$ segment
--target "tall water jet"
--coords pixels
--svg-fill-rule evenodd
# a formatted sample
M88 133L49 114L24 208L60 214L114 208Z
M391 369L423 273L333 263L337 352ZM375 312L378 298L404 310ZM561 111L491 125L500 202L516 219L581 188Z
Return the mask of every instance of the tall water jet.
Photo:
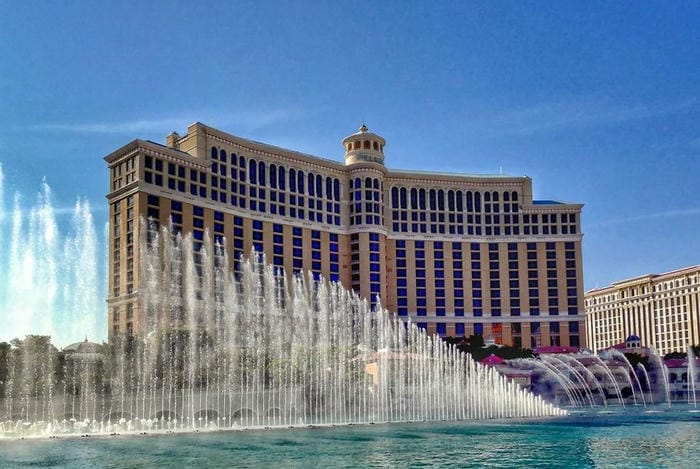
M650 356L656 363L657 370L655 374L657 383L660 379L663 386L664 396L668 406L671 407L671 396L670 387L667 368L662 358L652 346L651 350L652 352Z
M4 188L4 176L0 169L0 267L0 323L4 324L0 331L0 340L8 340L30 334L51 335L56 344L65 345L85 337L100 340L104 335L103 281L98 277L98 238L89 204L79 199L72 210L56 208L50 186L44 180L34 203L28 204L19 192L14 192L11 210L5 211ZM64 213L70 217L61 218Z
M632 381L632 376L635 381L640 392L642 403L645 408L646 406L646 402L641 384L637 375L634 369L625 354L613 348L609 350L610 357L619 359L625 363L628 369L631 376L628 375L629 381L630 386L632 391L635 404L637 404L636 394L634 390L634 384Z
M688 404L692 403L694 407L697 407L696 388L697 366L697 360L692 346L688 344L687 349L687 359L688 363L687 367L688 395Z
M648 372L646 368L642 363L638 363L637 366L637 370L639 370L644 376L646 384L650 399L651 404L654 404L654 394L652 388L651 383Z
M92 213L88 202L78 199L72 212L71 222L72 232L65 238L62 270L64 304L67 309L65 319L71 326L70 337L76 337L89 336L94 338L97 331L96 318L101 308L97 293L99 292L98 271L97 236L95 231Z
M2 256L3 236L3 232L2 227L5 221L4 191L4 176L3 167L0 162L0 265L2 265ZM0 289L0 294L2 291Z

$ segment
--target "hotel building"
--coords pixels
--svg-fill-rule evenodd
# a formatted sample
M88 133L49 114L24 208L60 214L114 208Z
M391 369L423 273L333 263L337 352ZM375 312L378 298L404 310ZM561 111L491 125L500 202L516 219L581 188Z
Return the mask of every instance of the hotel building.
M685 352L688 345L700 344L699 326L700 314L700 265L661 274L649 274L617 282L608 287L592 290L585 293L586 321L586 333L589 346L594 352L624 342L626 337L633 335L639 336L642 347L653 347L662 355L672 352Z
M582 205L533 200L531 178L500 175L477 175L391 170L384 165L385 139L364 127L343 140L344 164L233 136L197 122L188 127L186 136L170 133L164 145L137 139L105 157L110 170L109 289L109 335L139 333L139 219L148 218L160 224L172 224L174 230L193 234L196 246L202 242L206 231L225 246L231 260L256 250L265 253L267 260L290 274L303 271L344 284L375 305L380 297L383 307L431 332L450 337L479 334L498 343L520 346L559 345L584 346L584 329L580 214Z

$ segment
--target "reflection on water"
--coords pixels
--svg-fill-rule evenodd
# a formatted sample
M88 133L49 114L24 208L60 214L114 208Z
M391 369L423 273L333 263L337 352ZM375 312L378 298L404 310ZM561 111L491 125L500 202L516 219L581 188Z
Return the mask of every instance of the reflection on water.
M692 462L698 463L698 448L700 444L700 437L698 433L700 426L698 421L668 422L658 421L643 425L605 428L596 435L586 439L589 457L598 465L603 466L611 461L626 460L630 462L639 461L652 467L686 467L693 466Z
M0 467L23 465L45 466L126 467L183 466L224 467L455 467L501 468L509 467L618 467L622 468L697 467L700 462L700 420L683 409L649 416L642 413L605 416L587 415L555 421L524 422L448 423L350 426L346 427L129 437L50 440L28 442L0 443Z

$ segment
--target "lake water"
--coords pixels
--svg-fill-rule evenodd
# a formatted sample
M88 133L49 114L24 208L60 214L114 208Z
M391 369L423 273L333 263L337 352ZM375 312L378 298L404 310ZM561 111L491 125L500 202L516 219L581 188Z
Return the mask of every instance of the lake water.
M180 434L53 439L14 441L0 441L0 467L109 467L113 468L150 467L315 467L498 467L548 467L691 468L700 467L700 414L690 407L674 405L672 409L615 408L609 413L600 413L599 409L551 420L527 421L450 422L370 425L327 428L304 428Z

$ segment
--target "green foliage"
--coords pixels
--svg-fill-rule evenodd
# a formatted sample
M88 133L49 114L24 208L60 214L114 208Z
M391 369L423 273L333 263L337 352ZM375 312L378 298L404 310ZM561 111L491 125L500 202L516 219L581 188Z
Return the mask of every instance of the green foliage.
M474 360L479 361L493 354L506 360L520 358L530 358L534 356L532 350L509 346L501 346L493 345L486 347L482 335L472 335L468 337L453 338L445 338L446 342L455 346L461 351L470 354Z
M675 351L673 352L667 353L664 357L665 360L672 359L683 359L687 358L687 351ZM692 348L694 354L696 358L700 357L700 345L693 345Z
M638 364L641 363L648 371L649 367L649 362L648 357L643 357L642 355L635 353L626 353L624 354L630 363L630 364L636 371Z

